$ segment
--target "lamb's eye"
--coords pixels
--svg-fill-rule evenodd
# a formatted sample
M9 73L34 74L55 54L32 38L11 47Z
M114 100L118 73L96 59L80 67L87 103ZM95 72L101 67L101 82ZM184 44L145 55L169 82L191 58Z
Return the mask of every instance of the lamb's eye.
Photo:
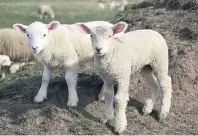
M113 36L111 35L107 36L110 38Z
M92 33L91 35L90 35L92 39L93 37Z
M29 34L26 35L30 38Z
M45 37L47 35L45 34L42 36Z

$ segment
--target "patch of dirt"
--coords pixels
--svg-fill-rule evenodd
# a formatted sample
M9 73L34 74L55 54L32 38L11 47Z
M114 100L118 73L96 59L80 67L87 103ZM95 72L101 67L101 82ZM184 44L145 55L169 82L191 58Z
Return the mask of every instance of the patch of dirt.
M197 40L198 28L198 20L196 10L167 10L165 4L159 4L154 6L151 4L141 4L143 5L135 8L132 6L127 6L123 12L118 13L112 22L116 23L120 21L125 21L130 24L129 30L146 29L154 29L163 35L167 41L169 49L169 73L172 78L173 95L171 111L166 121L162 123L158 122L157 118L160 107L160 103L161 92L159 91L157 103L153 112L148 116L143 116L141 111L146 97L147 88L143 78L138 75L132 77L130 87L130 100L126 111L128 123L127 129L124 132L124 134L198 134L198 98L197 100L198 92L198 44ZM48 99L42 103L38 104L33 102L34 98L38 91L41 84L42 66L37 64L37 65L26 66L17 74L10 75L5 79L0 81L0 130L1 134L67 134L114 134L111 125L103 125L99 120L103 117L104 103L97 101L97 96L102 86L102 81L95 73L90 64L80 71L77 89L80 101L78 106L75 108L69 108L66 106L68 95L67 86L64 80L64 74L57 71L54 74L48 89Z

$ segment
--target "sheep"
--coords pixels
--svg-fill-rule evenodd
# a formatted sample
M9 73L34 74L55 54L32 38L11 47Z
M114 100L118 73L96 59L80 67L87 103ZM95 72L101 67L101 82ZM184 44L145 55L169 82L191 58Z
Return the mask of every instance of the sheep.
M6 29L0 29L0 54L9 56L12 61L28 61L35 60L35 58L34 56L29 49L28 46L26 35L22 33L17 31L14 29L8 28L4 28Z
M128 1L126 0L120 0L120 2L116 1L111 1L109 5L110 9L113 10L111 9L116 9L122 11L124 10L124 8L128 3Z
M12 62L11 60L11 65L7 66L2 68L2 73L1 71L2 75L1 74L2 78L2 79L6 77L6 74L11 73L9 74L13 74L22 69L24 66L36 64L36 61L24 62Z
M120 5L120 10L123 11L125 6L128 5L128 1L126 0L122 0L120 1L121 7Z
M116 107L115 110L115 132L122 133L125 129L127 125L126 113L125 115L127 103L129 99L129 93L128 93L130 81L130 76L136 73L136 72L140 72L147 81L150 89L148 93L149 93L149 98L147 99L143 109L143 114L149 114L151 113L156 100L156 93L160 87L163 93L162 106L161 105L160 119L162 120L166 118L170 110L171 104L172 91L171 82L171 78L168 74L168 50L166 42L162 35L155 31L146 29L132 31L119 36L114 35L122 31L127 24L121 22L111 27L97 26L91 29L83 24L80 25L81 27L86 33L91 35L91 39L94 52L94 61L95 67L98 72L99 76L102 78L104 83L102 95L105 95L105 118L104 122L113 119L113 102L114 94L113 87L116 83L118 86L118 90L115 96Z
M93 52L89 35L82 33L73 32L71 29L66 29L67 25L60 25L60 22L56 21L53 21L48 24L44 24L40 22L34 22L28 26L21 24L14 24L13 27L17 30L26 33L29 42L29 46L31 50L37 57L44 67L43 75L42 80L42 84L34 100L36 102L43 102L44 99L47 99L47 90L49 82L51 78L52 73L52 69L59 67L65 69L65 79L67 83L68 87L68 93L69 91L67 106L77 106L78 98L76 90L76 86L77 74L78 64L81 64L86 61L89 60L93 61ZM94 22L90 23L86 23L93 27Z
M9 73L11 73L12 74L18 72L16 71L20 71L18 70L23 67L24 65L25 67L25 62L21 62L23 63L16 63L12 64L9 68Z
M84 30L79 27L80 24L83 24L89 27L90 28L94 27L98 25L100 26L103 25L101 26L113 27L113 24L106 21L92 21L88 22L79 22L74 24L68 25L66 25L69 29L73 31L78 32L85 34L86 34ZM116 35L116 36L121 35L122 35L126 32L128 28L128 24L127 26L127 27L124 27L122 32L121 32L117 34ZM124 22L125 23L127 24L128 23Z
M9 56L13 63L16 62L25 62L33 60L36 60L35 56L32 54L28 47L27 39L25 34L22 33L15 30L16 29L7 28L3 28L5 29L0 29L0 54ZM3 77L5 77L5 72L3 72ZM9 67L4 68L5 69Z
M3 66L4 68L6 66L7 67L11 65L11 61L9 56L5 55L0 55L0 68L1 70ZM2 79L5 78L5 73L3 69L2 76Z
M13 74L14 73L15 73L21 69L25 66L29 65L33 65L37 63L36 61L31 61L29 62L20 62L12 63L10 67L9 68L9 73Z
M98 6L99 10L104 10L105 8L105 6L106 0L98 0Z
M5 55L0 55L0 68L6 66L10 66L11 65L11 61L9 56Z
M111 1L109 5L110 9L113 10L111 9L116 9L120 7L120 3L116 1Z
M51 6L49 5L39 5L37 14L37 18L40 18L41 19L50 17L52 20L55 16L54 12Z

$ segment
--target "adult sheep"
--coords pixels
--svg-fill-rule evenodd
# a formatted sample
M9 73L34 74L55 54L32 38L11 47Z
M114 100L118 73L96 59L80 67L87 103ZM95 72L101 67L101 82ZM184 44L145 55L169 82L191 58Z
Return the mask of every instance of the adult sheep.
M43 19L44 18L48 18L49 17L53 19L55 16L54 12L51 6L49 5L39 5L37 14L37 18Z
M67 83L68 87L69 96L67 106L76 106L78 102L78 98L76 90L76 86L77 74L78 64L91 59L93 62L93 52L89 35L81 32L75 32L71 29L67 29L69 25L62 25L57 21L53 21L48 24L44 24L40 22L34 22L28 26L21 24L14 24L13 27L18 30L27 34L29 45L31 49L36 55L44 66L43 78L42 79L42 84L37 95L34 100L36 102L41 102L47 98L47 90L50 79L51 79L52 69L56 67L60 67L65 69L65 79ZM90 23L87 24L93 26L94 22Z
M149 93L149 97L146 101L143 111L146 115L151 113L156 100L156 93L160 87L163 93L162 106L161 105L160 119L164 119L166 118L171 106L172 89L171 84L171 78L168 74L168 50L166 42L162 35L157 32L153 30L138 30L129 32L124 35L119 36L115 36L115 34L120 33L126 25L125 23L121 22L116 25L112 28L109 27L99 26L90 29L83 24L80 25L85 32L91 35L91 39L95 56L94 59L95 67L104 82L104 87L103 92L105 96L105 103L106 109L105 114L106 118L105 121L113 119L113 103L114 93L113 86L118 83L118 90L115 96L116 105L115 130L116 132L120 133L124 131L127 125L126 113L126 108L129 97L128 93L130 81L130 76L140 71L147 81L150 88Z
M31 52L28 47L27 39L25 34L10 28L6 28L4 29L0 29L0 54L9 56L12 61L28 61L33 60L35 59L33 54Z

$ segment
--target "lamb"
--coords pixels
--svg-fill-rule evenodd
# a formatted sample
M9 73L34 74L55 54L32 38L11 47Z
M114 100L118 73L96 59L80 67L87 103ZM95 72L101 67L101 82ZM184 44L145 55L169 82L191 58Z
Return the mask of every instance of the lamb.
M49 17L53 19L55 16L54 12L51 6L49 5L39 5L37 14L37 18L43 19L44 18L48 18Z
M32 51L38 58L43 65L44 69L42 80L42 84L37 95L34 100L36 102L41 102L47 98L47 90L49 82L51 78L52 73L52 69L58 67L65 69L65 79L67 83L68 87L69 96L67 106L77 106L78 98L76 90L76 86L77 74L78 64L85 62L89 62L89 60L93 60L93 52L89 35L82 33L77 33L65 28L69 25L60 25L60 22L56 21L53 21L46 25L40 22L34 22L28 26L21 24L14 24L13 26L15 29L27 34L28 39L29 43L29 46ZM94 23L92 21L91 25L92 27Z
M16 62L27 62L32 60L36 60L35 56L32 54L28 47L27 39L25 34L22 33L15 30L16 29L7 28L3 28L5 29L0 29L0 54L9 56L10 60L14 61L13 62L12 66ZM5 78L5 72L3 72L2 77ZM3 69L6 70L4 69L9 68L7 67Z
M104 122L113 119L113 102L114 94L113 87L116 83L118 86L118 90L115 96L116 105L115 112L115 131L119 133L123 132L127 125L126 113L126 108L129 97L128 93L130 81L130 76L136 73L136 72L140 72L147 81L150 89L148 93L149 95L147 100L143 109L143 113L147 114L151 113L155 103L156 99L156 93L160 87L163 93L162 106L161 105L160 119L165 119L170 110L171 104L172 91L171 82L171 78L168 74L168 50L166 42L162 35L157 32L153 30L138 30L132 31L120 36L115 36L116 33L122 32L123 28L128 24L121 22L111 27L97 26L91 29L83 24L80 25L85 32L91 35L91 39L93 47L94 53L94 61L95 67L98 72L100 77L103 79L104 83L103 91L101 95L105 94L105 118Z
M33 65L36 64L36 61L26 62L12 62L11 60L11 65L3 67L2 70L1 75L2 73L1 77L2 76L1 78L3 79L7 76L5 75L9 73L12 74L13 74L20 70L25 66L29 65Z
M12 64L9 68L9 73L13 74L14 73L15 73L20 70L24 65L25 67L25 62L19 63L20 62Z
M6 66L10 66L11 65L11 61L9 57L10 56L4 55L0 55L0 68Z
M9 56L5 55L0 55L0 69L3 67L7 66L7 67L11 65L11 61ZM2 79L5 78L5 73L3 69L2 75Z
M104 10L105 8L105 6L106 0L98 0L98 6L99 10Z

